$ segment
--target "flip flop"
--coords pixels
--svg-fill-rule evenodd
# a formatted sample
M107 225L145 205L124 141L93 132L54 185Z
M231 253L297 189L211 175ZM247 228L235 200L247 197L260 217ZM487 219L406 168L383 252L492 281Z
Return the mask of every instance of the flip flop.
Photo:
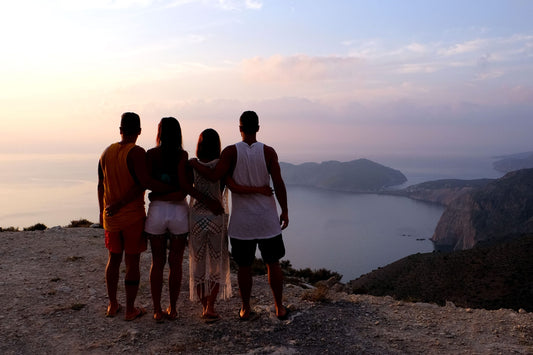
M162 311L158 311L156 312L155 312L153 317L157 324L158 323L162 323L164 320L164 313Z
M178 318L178 314L177 311L171 311L170 306L166 311L166 317L170 320L176 320Z
M111 307L111 305L108 305L107 310L105 314L106 317L111 317L109 318L115 317L122 309L122 307L119 303L117 307L117 308L113 310Z
M202 317L201 317L207 325L208 324L213 323L221 319L220 315L216 314L204 314L206 315L202 315Z
M289 318L290 312L291 312L289 308L285 308L285 314L281 316L277 316L277 318L281 321L288 320Z
M257 319L261 316L259 314L251 310L249 311L247 315L243 316L242 317L239 309L238 317L239 315L239 320L244 321L252 321Z
M144 308L140 307L135 307L135 314L131 315L126 315L124 319L127 321L132 321L136 319L141 317L147 313L147 312Z

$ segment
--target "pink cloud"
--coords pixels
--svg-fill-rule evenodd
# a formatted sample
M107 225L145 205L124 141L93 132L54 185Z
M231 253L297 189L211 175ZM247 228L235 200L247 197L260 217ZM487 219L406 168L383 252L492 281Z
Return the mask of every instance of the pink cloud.
M334 56L326 57L313 57L305 55L286 56L277 55L267 58L256 57L242 61L242 67L245 78L253 81L268 82L304 82L324 80L342 80L359 75L364 64L364 61L359 58Z

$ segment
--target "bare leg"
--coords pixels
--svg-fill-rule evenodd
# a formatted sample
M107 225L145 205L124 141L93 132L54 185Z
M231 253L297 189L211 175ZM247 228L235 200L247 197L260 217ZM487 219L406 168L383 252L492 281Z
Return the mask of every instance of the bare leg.
M150 280L152 300L153 301L154 315L162 313L161 300L164 267L166 262L166 238L160 236L150 238L150 241L152 253L152 263L150 271Z
M176 305L181 286L182 276L182 266L184 250L186 245L186 238L180 237L170 239L169 256L169 289L170 297L169 314L170 318L175 318L177 315Z
M242 302L242 307L240 313L241 318L246 318L249 316L251 309L250 303L251 291L253 285L252 270L251 266L240 266L238 270L238 280L239 290Z
M200 284L198 285L197 286L197 294L200 301L202 305L202 315L203 317L206 313L207 307L207 302L208 302L205 289L205 284Z
M139 264L140 260L140 254L125 254L125 259L126 271L125 280L126 302L126 317L130 316L138 312L135 308L135 301L137 294L139 286L140 276Z
M215 304L219 290L220 286L217 282L207 297L207 306L204 315L208 316L209 317L218 317L218 315L216 311L215 310Z
M283 289L283 273L280 266L279 262L267 264L268 276L269 283L274 297L276 312L276 316L281 317L285 316L286 310L282 303Z
M119 308L119 304L117 300L117 292L119 277L120 265L122 261L122 253L113 253L109 252L108 262L105 271L105 277L108 296L109 300L108 311L107 311L109 315L113 314L114 315Z

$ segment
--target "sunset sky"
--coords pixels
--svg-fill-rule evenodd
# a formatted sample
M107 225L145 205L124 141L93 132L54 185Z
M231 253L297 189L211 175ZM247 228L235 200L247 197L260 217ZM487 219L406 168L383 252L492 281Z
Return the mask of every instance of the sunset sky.
M121 112L134 111L141 115L143 131L139 144L148 149L154 145L156 126L162 116L175 116L182 125L186 148L193 156L197 138L202 129L211 127L220 132L224 145L239 141L238 118L242 111L252 109L259 113L261 128L259 139L276 148L281 160L292 162L352 159L390 154L481 155L507 154L533 150L532 137L533 127L533 0L364 1L332 0L301 1L285 0L168 0L19 0L0 3L0 89L0 153L74 153L99 155L108 144L119 139L118 128Z

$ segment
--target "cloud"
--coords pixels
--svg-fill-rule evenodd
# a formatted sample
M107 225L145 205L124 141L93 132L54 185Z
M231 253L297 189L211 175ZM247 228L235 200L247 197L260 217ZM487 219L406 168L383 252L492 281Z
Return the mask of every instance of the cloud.
M408 63L406 64L402 64L397 68L396 72L404 74L429 73L433 73L440 69L441 67L440 65L436 65L433 63Z
M245 77L250 80L264 82L305 82L327 80L347 80L352 79L360 73L365 61L358 58L334 56L328 57L314 57L305 55L287 56L276 55L268 58L256 57L242 61L242 69Z
M440 55L446 56L450 56L474 52L478 50L488 43L487 41L482 39L476 39L461 43L455 44L445 49L441 49L439 52Z
M474 80L480 81L485 80L498 78L503 76L505 72L501 71L490 71L486 72L480 73L475 76Z
M55 4L65 9L76 10L99 9L116 9L139 8L143 8L153 6L161 6L167 8L171 8L178 7L190 4L199 3L203 5L217 7L226 10L231 10L250 9L257 10L261 9L263 5L262 1L256 0L55 0ZM27 1L36 1L34 0L23 0L20 2Z
M253 9L257 10L262 8L263 4L261 1L247 0L245 2L245 4L246 8Z
M73 0L75 1L67 0L56 0L57 5L61 8L65 9L74 10L101 9L123 9L139 7L143 8L151 6L155 4L161 4L168 1L160 0ZM180 0L178 1L172 1L175 2L186 3L188 0ZM189 2L193 0L189 0Z
M219 7L225 10L236 10L249 9L258 10L262 8L263 2L256 0L217 0L216 2Z
M411 43L405 48L408 50L415 53L427 53L428 50L426 46L422 44L418 43Z

